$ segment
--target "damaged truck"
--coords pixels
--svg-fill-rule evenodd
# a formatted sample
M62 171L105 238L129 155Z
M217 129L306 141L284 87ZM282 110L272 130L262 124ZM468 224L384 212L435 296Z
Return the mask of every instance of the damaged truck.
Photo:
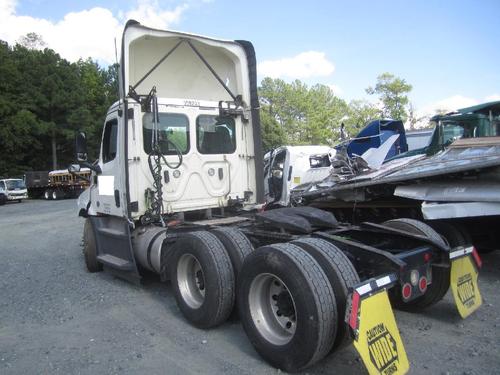
M483 253L497 249L500 238L496 229L500 223L500 102L491 102L457 110L451 113L435 116L431 119L434 129L427 145L396 156L376 169L370 168L358 159L347 158L350 167L345 170L338 168L322 181L313 183L299 191L291 191L291 200L297 205L311 205L328 210L344 221L355 223L367 220L377 222L403 217L423 220L435 229L452 244L472 244Z
M152 29L130 20L123 31L120 70L120 99L109 109L104 124L100 154L97 163L88 162L85 133L78 133L76 140L77 163L69 169L75 173L82 167L91 168L90 187L79 198L79 213L84 219L83 254L89 272L105 271L138 284L146 271L156 273L162 281L170 281L180 311L191 324L206 329L221 325L235 310L256 351L271 365L286 371L297 371L307 368L353 341L370 374L401 374L408 371L409 365L390 303L407 310L418 311L437 303L451 286L460 313L464 318L482 305L476 278L480 260L473 248L459 246L452 248L430 227L416 220L393 220L383 225L367 223L356 225L339 222L331 212L311 207L281 208L264 212L263 167L255 53L251 42L219 40L190 34ZM476 292L463 299L464 288L471 288Z

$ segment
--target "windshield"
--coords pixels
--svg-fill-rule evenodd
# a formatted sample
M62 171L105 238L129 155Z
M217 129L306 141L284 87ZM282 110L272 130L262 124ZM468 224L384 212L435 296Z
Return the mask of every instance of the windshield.
M25 184L23 180L9 180L5 181L7 189L8 190L24 189L26 188Z

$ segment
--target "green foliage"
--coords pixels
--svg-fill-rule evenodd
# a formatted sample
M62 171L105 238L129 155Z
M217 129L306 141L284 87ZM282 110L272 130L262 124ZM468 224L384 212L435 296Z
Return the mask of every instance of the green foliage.
M348 116L344 120L345 128L349 135L353 136L357 135L362 128L371 120L383 117L383 114L381 110L372 104L364 100L352 100L349 104L348 112Z
M377 77L377 82L375 87L367 87L366 92L371 95L378 95L383 105L383 116L394 119L398 119L406 122L408 115L407 108L409 101L407 94L412 90L412 85L408 84L405 80L388 73L383 73Z
M2 153L0 160L0 176L21 176L26 170L52 170L52 152L54 146L57 157L57 167L64 168L73 160L75 131L82 130L88 133L90 157L97 157L102 127L107 108L117 99L117 70L115 66L104 69L90 59L70 63L51 49L38 50L44 42L35 34L31 33L20 39L22 43L11 46L0 40L0 129L0 149Z
M269 107L262 107L260 113L262 136L263 149L267 151L282 145L285 139L285 132L282 126L278 122L275 117L272 116L270 110L269 112Z
M329 87L322 85L317 85L310 87L298 80L288 83L280 79L265 78L262 82L258 92L261 99L261 118L264 149L268 150L274 147L285 144L295 145L302 144L328 144L337 140L333 138L334 130L340 126L341 119L347 113L347 105L345 101L335 96Z
M366 101L353 101L349 104L344 100L336 96L328 86L319 84L309 87L297 79L290 84L280 79L264 78L258 91L261 101L261 122L264 151L283 145L318 144L336 145L340 139L340 127L343 122L348 135L355 136L364 125L370 120L381 116L381 111Z

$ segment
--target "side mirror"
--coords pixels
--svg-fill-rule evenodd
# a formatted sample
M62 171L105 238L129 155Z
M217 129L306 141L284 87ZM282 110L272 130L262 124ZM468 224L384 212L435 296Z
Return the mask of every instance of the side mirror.
M78 162L86 162L88 157L87 153L86 134L85 132L80 132L76 135L75 144L76 158Z

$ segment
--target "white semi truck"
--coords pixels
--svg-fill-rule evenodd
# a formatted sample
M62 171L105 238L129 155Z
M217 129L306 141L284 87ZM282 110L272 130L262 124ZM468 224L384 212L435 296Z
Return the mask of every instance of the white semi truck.
M109 108L104 125L99 160L93 164L87 162L86 136L79 132L76 141L77 163L69 169L75 173L82 167L91 168L90 187L79 198L80 215L85 217L83 251L89 272L107 271L138 284L144 271L156 272L163 281L170 281L179 308L188 321L205 330L223 323L236 307L246 333L258 353L273 366L288 371L298 371L314 364L352 340L371 374L405 374L409 365L387 295L399 307L414 311L428 307L441 300L451 284L461 316L467 316L481 304L477 281L477 262L472 248L450 248L446 242L426 225L413 220L396 220L383 225L365 224L358 226L339 223L332 214L312 207L282 208L261 212L265 202L255 54L250 42L217 40L190 34L151 29L129 20L123 33L120 70L120 100ZM471 285L477 293L463 302L458 292Z

